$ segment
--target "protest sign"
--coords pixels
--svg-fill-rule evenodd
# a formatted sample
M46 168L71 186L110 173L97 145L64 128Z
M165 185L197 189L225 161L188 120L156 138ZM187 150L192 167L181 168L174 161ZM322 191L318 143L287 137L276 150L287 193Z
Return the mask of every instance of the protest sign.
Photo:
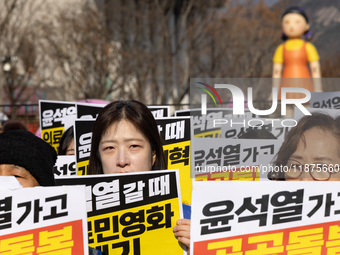
M64 176L76 175L76 167L75 156L73 155L58 155L56 163L54 167L53 166L54 177L57 178Z
M183 203L187 204L191 204L191 192L192 188L191 169L190 155L191 151L190 136L190 117L170 117L157 119L156 120L158 128L162 141L163 149L165 157L167 164L167 169L179 169L179 174L181 182L181 187L182 199Z
M95 119L77 119L76 118L74 127L75 143L75 151L77 167L77 175L86 175L89 163L89 161L91 150L92 132L92 128L95 122Z
M320 113L327 114L334 118L340 116L340 110L338 109L330 109L322 108L324 109L316 108L306 108L311 114L316 113ZM303 117L306 116L301 113L301 112L296 110L296 107L294 110L294 119L298 121Z
M155 119L160 118L166 117L170 117L170 106L149 106L151 105L147 106L153 115Z
M323 93L317 92L311 92L310 106L313 108L323 108L336 109L340 109L340 91L334 91L332 92L321 92Z
M284 139L286 135L295 124L294 120L274 118L257 118L253 119L247 118L229 118L225 119L215 120L215 125L221 127L221 138L235 138L239 137L243 135L250 130L255 129L260 130L264 130L270 134L272 134L278 139Z
M340 251L340 224L339 220L340 204L338 182L268 182L264 185L259 182L229 182L227 186L224 182L194 182L191 227L191 254L197 255L228 254L245 254L249 255L268 254L336 254Z
M238 118L249 118L253 116L247 109L244 115L233 115L233 110L229 108L207 108L207 114L203 115L202 116L201 109L193 109L177 111L175 112L175 116L191 116L192 118L191 127L192 125L192 133L194 137L200 137L221 138L221 125L216 125L214 121L219 119Z
M283 140L263 139L234 139L212 138L195 138L192 140L193 148L193 173L196 180L258 180L267 180L267 174L271 168L270 162L271 162L282 144Z
M97 175L79 176L57 179L57 185L70 185L81 184L86 185L86 194L88 218L88 233L90 246L102 250L106 255L119 254L183 254L183 250L179 243L175 237L172 229L175 225L177 220L182 218L182 213L181 196L179 188L178 170L167 170L165 171L152 171L123 174Z
M106 105L104 104L85 103L80 103L78 102L76 103L77 111L77 119L92 119L92 118L96 119L99 113Z
M63 101L39 100L39 111L41 134L41 138L45 141L51 145L58 151L60 140L65 130L65 119L72 116L76 117L76 108L75 103Z
M87 228L85 194L85 186L74 186L72 187L43 187L27 188L12 190L1 189L0 196L0 254L9 254L13 255L20 254L88 254Z

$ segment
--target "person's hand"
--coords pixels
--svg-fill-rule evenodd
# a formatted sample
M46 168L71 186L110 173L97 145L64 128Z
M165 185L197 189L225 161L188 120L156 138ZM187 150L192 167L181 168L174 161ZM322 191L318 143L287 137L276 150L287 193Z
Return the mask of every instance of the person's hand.
M173 229L175 235L181 243L182 243L187 246L189 253L190 243L190 228L191 220L187 219L179 219L178 221L177 219L177 224Z

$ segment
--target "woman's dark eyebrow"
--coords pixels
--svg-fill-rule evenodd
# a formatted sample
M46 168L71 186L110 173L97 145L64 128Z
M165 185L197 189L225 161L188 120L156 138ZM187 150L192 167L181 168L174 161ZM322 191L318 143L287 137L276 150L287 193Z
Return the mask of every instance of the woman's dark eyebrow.
M294 159L303 159L303 157L298 155L294 155L294 154L290 156L289 159L293 158Z
M138 141L143 142L144 140L145 139L137 138L127 138L129 139L125 139L124 142ZM102 143L114 142L114 143L118 141L115 139L106 139L108 140L104 140L99 143L103 144Z
M317 157L313 158L313 161L321 161L325 160L330 161L334 161L333 159L325 156L320 156L322 157ZM289 159L294 159L298 160L303 159L303 157L298 155L291 155Z
M325 160L330 161L335 161L331 158L327 157L317 157L313 159L319 161Z

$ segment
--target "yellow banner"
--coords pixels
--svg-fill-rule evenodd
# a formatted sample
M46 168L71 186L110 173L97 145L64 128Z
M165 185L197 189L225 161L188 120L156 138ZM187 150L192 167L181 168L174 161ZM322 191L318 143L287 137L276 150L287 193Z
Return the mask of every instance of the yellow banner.
M89 164L89 160L84 160L86 161L78 162L77 163L77 175L87 175L88 166Z
M56 127L58 128L44 129L42 131L41 138L55 148L56 151L58 152L58 151L60 140L64 132L64 127Z
M157 254L168 255L183 254L183 250L180 244L174 235L172 228L176 225L176 221L180 218L179 198L174 198L168 200L119 211L96 216L88 217L88 223L89 245L94 248L98 248L108 255L123 254Z
M179 169L180 183L181 192L182 198L182 203L190 205L191 203L192 183L191 174L190 176L191 167L190 169L191 163L190 157L191 149L191 144L189 140L184 142L176 143L168 145L163 146L164 153L167 159L168 164L167 169Z

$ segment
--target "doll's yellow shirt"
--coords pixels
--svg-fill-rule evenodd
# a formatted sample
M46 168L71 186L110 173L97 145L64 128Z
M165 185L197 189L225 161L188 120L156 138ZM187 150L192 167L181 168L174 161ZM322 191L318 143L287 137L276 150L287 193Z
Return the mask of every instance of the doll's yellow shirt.
M305 41L301 39L289 39L284 43L280 44L277 48L274 55L273 60L274 63L284 63L283 58L283 45L285 44L286 51L287 50L297 50L302 48ZM308 42L306 42L306 49L308 58L308 62L317 61L319 60L319 56L317 51L314 45Z

